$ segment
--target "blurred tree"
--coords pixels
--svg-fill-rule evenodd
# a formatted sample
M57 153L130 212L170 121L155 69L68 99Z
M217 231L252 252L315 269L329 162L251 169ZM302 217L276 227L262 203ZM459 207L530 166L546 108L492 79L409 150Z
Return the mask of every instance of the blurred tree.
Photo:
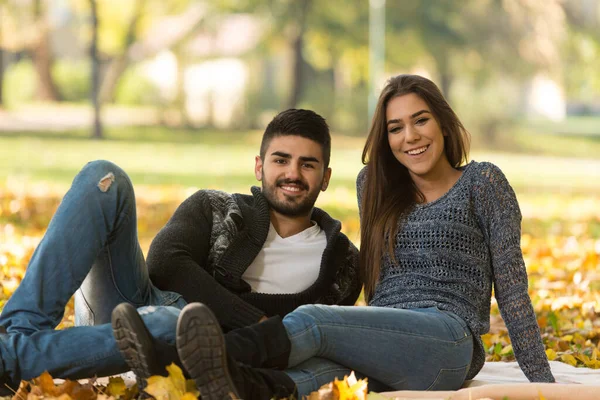
M387 47L390 65L434 67L441 91L451 101L453 84L458 78L487 93L493 92L486 86L509 78L516 81L522 81L540 71L545 71L553 77L560 74L560 48L565 32L565 23L560 0L548 0L544 2L535 2L527 0L424 0L417 2L388 2L389 26L393 37L404 39L403 41L390 40ZM488 144L496 143L500 127L516 116L513 107L505 107L503 113L486 99L476 104L476 111L477 128L485 137ZM511 103L519 104L522 100L514 98ZM418 45L410 41L416 39Z
M468 72L480 79L487 79L497 71L507 75L520 76L528 75L540 69L550 69L559 62L559 45L564 32L564 23L559 0L549 0L539 4L528 0L423 0L419 2L389 2L388 13L391 29L398 31L410 30L414 32L422 48L433 62L441 89L446 96L450 95L452 83L457 76ZM412 57L403 51L404 46L414 47L409 43L398 43L390 41L388 52L398 57Z
M286 98L276 108L295 107L307 103L317 107L324 114L332 115L340 102L340 119L351 120L344 125L356 127L355 117L365 114L366 100L361 96L352 96L352 87L364 85L366 81L368 68L368 2L357 0L345 1L341 8L339 2L317 2L310 0L295 1L291 0L224 0L212 5L212 10L208 14L213 16L231 13L251 13L263 21L265 31L262 38L262 43L255 53L262 53L266 73L274 72L273 63L282 52L288 55L284 71L278 72L275 80L289 82L286 89ZM264 83L268 85L273 83L271 77L266 77ZM276 94L271 91L270 98Z
M252 13L262 18L269 28L264 38L267 49L279 48L283 40L290 54L290 69L289 74L290 86L286 106L290 108L295 108L302 99L305 82L305 71L306 61L304 57L305 38L310 20L313 4L313 0L247 0L241 1L225 0L211 6L220 14L233 13Z
M133 45L138 39L138 26L139 22L142 17L146 0L135 0L135 6L127 25L127 29L123 40L122 51L113 58L106 72L101 84L99 96L102 103L114 101L115 91L120 78L126 69L129 63L128 53Z
M0 109L3 105L3 91L4 71L4 51L0 46Z
M50 40L51 27L48 17L48 8L46 0L32 0L28 1L4 0L0 4L0 10L2 14L2 21L0 28L2 32L0 46L10 51L29 55L33 62L38 80L37 89L37 96L40 100L57 101L61 99L60 93L55 83L51 72L54 61L54 57Z
M598 74L598 65L600 65L600 0L565 0L562 4L567 18L569 33L565 46L562 60L563 68L563 80L565 84L567 93L576 104L574 112L578 114L585 114L589 112L585 103L597 101L600 91L600 74Z
M37 26L37 40L32 44L31 53L34 65L38 75L39 80L38 93L38 97L42 100L53 101L57 101L61 99L57 86L54 81L51 72L54 59L50 42L50 35L51 29L47 15L47 6L43 0L35 0L33 6L34 26Z
M100 139L103 137L101 120L101 105L99 96L100 82L100 65L98 53L98 13L96 0L89 0L92 29L92 35L90 47L90 55L92 68L91 81L91 99L94 110L94 120L92 137L96 139Z

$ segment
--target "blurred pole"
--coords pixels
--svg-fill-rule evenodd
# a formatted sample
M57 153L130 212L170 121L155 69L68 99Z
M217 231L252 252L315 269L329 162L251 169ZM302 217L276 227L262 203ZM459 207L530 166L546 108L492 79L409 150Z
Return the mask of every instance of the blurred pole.
M369 0L369 79L368 114L369 127L376 105L380 90L379 83L384 72L385 48L385 10L386 0Z
M93 104L94 110L93 138L98 139L102 138L102 129L100 115L100 103L99 99L100 79L98 48L98 16L96 0L90 0L92 27L92 38L90 48L90 55L92 67L92 84L91 99Z

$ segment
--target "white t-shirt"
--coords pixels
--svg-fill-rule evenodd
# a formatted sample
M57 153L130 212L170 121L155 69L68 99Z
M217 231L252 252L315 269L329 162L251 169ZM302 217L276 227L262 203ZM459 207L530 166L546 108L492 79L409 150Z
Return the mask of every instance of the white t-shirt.
M248 283L254 292L274 294L289 293L298 293L304 291L317 280L320 270L322 255L327 243L325 233L316 222L312 221L313 225L305 230L287 238L281 238L271 223L268 235L263 247L252 263L243 274L242 279Z

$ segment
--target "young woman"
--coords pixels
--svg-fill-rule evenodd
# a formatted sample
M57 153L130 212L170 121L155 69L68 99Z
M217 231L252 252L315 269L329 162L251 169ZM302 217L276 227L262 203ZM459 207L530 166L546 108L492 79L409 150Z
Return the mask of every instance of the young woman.
M360 262L368 307L347 307L303 305L285 317L276 338L284 331L290 340L285 372L243 368L226 355L237 339L222 335L210 310L198 304L188 306L179 317L177 345L182 363L197 383L203 399L220 399L234 393L246 399L287 393L295 386L301 396L353 370L392 390L452 390L460 388L465 379L473 378L483 366L485 355L480 336L488 331L492 285L520 367L531 382L554 382L528 292L527 276L520 247L520 211L514 192L499 168L489 162L467 162L468 133L433 82L420 76L402 75L390 79L380 96L363 154L364 168L357 178L357 188L361 218L361 241ZM245 357L254 352L265 353L267 342L244 347Z

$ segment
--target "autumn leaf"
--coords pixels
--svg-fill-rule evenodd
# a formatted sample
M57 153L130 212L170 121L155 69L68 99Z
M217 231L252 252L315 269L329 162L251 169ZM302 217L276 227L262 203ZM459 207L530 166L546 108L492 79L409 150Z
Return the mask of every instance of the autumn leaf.
M122 377L111 377L105 391L106 394L111 396L118 397L124 396L127 390L127 387Z
M152 376L147 379L147 385L144 391L152 396L157 400L180 400L197 399L199 392L194 388L193 392L188 391L190 386L187 384L182 371L176 364L171 364L165 368L168 373L168 377L158 376Z
M548 349L547 348L546 353L548 360L553 361L557 358L557 353L552 349Z

